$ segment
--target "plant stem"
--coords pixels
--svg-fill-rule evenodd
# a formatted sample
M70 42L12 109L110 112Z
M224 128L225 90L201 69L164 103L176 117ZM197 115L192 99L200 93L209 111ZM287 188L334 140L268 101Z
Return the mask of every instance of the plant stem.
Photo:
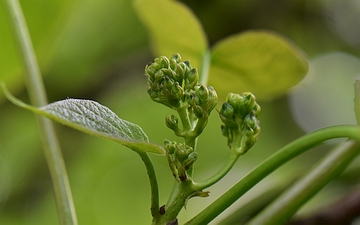
M186 225L207 224L226 209L260 181L282 165L300 154L325 141L330 139L346 137L360 141L360 128L357 126L337 126L325 128L306 135L296 140L285 146L267 159L243 178L236 184L191 220L186 223Z
M277 199L272 203L262 212L252 220L248 223L252 225L267 223L270 224L282 224L288 220L299 208L335 177L344 171L351 162L359 153L359 142L350 139L336 148L321 161L315 167L311 169L309 173L297 182Z
M177 186L178 186L178 190L176 196L172 198L170 202L166 205L165 209L165 213L162 217L158 218L160 219L153 224L156 224L162 225L174 220L175 220L181 210L185 205L186 201L187 200L189 196L195 192L195 188L193 184L192 180L188 179L187 180L179 182Z
M240 154L235 150L233 150L226 164L217 172L212 176L209 178L205 180L200 182L196 182L195 187L196 185L196 190L202 190L214 184L224 177L231 169L237 161L241 154Z
M58 141L51 121L40 116L36 116L42 139L45 155L49 169L52 183L59 220L61 225L73 225L77 224L77 220L75 210L68 179L65 166ZM8 12L12 28L13 28L15 40L17 42L21 59L26 75L26 81L31 101L34 106L42 106L47 104L47 100L44 86L28 30L19 2L16 0L6 0L4 2Z
M151 213L153 218L155 219L160 216L159 211L159 192L158 185L157 181L156 174L153 164L149 156L146 152L138 151L136 151L140 156L144 163L146 168L150 183L151 193Z

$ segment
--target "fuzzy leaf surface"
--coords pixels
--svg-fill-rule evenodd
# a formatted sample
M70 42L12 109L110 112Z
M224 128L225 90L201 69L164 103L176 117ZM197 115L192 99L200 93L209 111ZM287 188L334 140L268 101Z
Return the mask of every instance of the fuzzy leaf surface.
M175 53L180 53L183 59L189 60L193 67L200 68L200 63L204 53L208 46L206 36L200 23L192 12L186 6L179 2L171 0L137 0L134 5L137 13L140 19L149 31L151 38L151 42L155 55L171 56Z
M119 118L117 115L108 108L92 100L72 99L68 99L55 102L39 108L28 105L17 99L13 96L3 87L6 97L16 105L29 110L37 114L41 115L68 126L88 134L108 139L128 147L135 151L150 152L163 155L165 150L160 146L150 143L148 137L141 128L137 125Z
M231 36L221 41L213 47L212 52L209 84L215 87L221 99L224 99L228 92L232 92L239 93L248 91L254 93L258 99L265 100L276 98L286 93L288 89L298 83L306 74L308 70L308 64L306 59L302 52L294 45L278 34L272 32L260 30L261 31L249 31Z

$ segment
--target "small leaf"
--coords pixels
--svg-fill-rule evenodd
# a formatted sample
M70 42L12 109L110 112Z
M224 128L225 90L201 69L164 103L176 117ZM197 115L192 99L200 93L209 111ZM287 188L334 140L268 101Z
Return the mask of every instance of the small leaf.
M150 152L163 155L165 152L163 148L157 145L150 143L147 136L141 128L137 125L121 119L113 112L108 108L94 101L77 99L69 99L58 101L42 107L37 108L26 104L17 99L11 95L4 85L2 85L6 97L16 105L29 110L40 115L47 117L53 120L88 134L114 141L130 148L135 151Z
M190 60L193 67L199 68L201 60L208 46L205 34L198 20L188 8L184 5L182 3L170 0L137 0L134 5L137 13L142 22L148 29L151 36L152 45L155 55L161 55L170 56L176 53L180 53L185 60Z
M355 82L355 86L354 84L355 90L354 105L354 109L357 122L358 126L360 123L360 80L357 79Z
M296 84L306 75L308 68L307 60L300 50L294 45L279 35L272 32L264 31L250 31L229 37L214 46L212 53L212 58L210 71L209 84L215 87L221 99L225 99L227 93L232 92L239 93L248 91L254 93L258 99L272 99L285 94L288 89Z

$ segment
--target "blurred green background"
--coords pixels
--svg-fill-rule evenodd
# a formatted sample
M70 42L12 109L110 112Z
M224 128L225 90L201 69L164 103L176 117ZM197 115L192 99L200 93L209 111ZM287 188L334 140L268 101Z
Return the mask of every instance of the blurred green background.
M239 160L234 170L219 183L209 189L210 197L202 199L192 199L180 216L180 224L194 215L263 160L285 144L310 131L334 124L356 124L353 108L353 81L360 73L360 5L354 1L330 0L322 1L298 0L292 1L274 0L222 0L192 1L181 1L189 7L202 23L211 45L231 34L251 29L269 29L278 32L291 40L307 54L310 64L309 75L286 96L266 102L260 102L262 109L261 121L262 133L255 147ZM130 0L109 0L105 1L87 0L34 0L21 2L41 69L50 102L70 97L92 99L109 107L122 118L140 125L148 135L151 141L160 144L165 138L178 140L165 126L164 117L172 112L161 105L152 102L146 93L147 85L143 70L146 64L156 56L152 55L146 30L137 18ZM111 142L89 136L63 126L56 124L68 172L78 217L79 224L149 224L151 220L149 187L145 169L139 157L128 149ZM50 180L34 116L8 102L0 92L0 224L58 224ZM5 81L9 89L21 99L29 102L22 70L3 5L0 5L0 81ZM228 154L226 140L220 133L220 122L215 111L211 117L207 128L198 143L199 159L196 165L196 179L203 179L217 171L225 161ZM331 142L324 146L305 154L282 167L229 209L229 213L259 194L291 181L307 169L336 142ZM304 214L312 209L340 197L358 183L358 159L341 179L334 181L302 210ZM158 174L161 196L161 203L165 203L173 182L165 157L152 156Z

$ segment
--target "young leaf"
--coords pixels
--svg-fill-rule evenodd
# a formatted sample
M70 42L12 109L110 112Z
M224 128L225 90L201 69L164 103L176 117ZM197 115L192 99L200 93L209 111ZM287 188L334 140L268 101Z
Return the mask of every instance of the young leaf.
M306 75L308 68L308 64L306 58L299 49L284 38L277 34L266 31L250 31L229 37L214 46L212 52L212 56L209 81L210 85L214 86L217 91L220 98L224 99L228 92L240 92L249 91L255 94L258 99L271 99L285 94L288 89L296 84Z
M193 67L200 68L200 63L203 55L208 46L205 34L198 20L188 8L181 3L171 0L137 0L134 5L137 13L142 22L148 29L151 36L152 45L155 55L163 55L170 56L177 52L181 53L183 58L190 61Z
M42 107L37 108L26 104L12 96L3 84L2 86L6 97L16 105L29 110L40 115L47 117L53 120L88 134L108 139L128 147L135 151L150 152L163 155L165 153L164 149L160 146L150 143L147 136L141 128L137 125L121 119L113 112L108 108L94 101L77 99L68 99L52 103Z

